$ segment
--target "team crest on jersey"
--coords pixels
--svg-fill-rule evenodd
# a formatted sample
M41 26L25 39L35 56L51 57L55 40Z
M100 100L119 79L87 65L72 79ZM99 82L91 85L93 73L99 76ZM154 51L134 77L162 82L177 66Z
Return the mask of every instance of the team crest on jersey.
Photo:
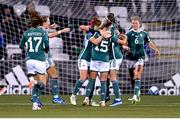
M143 34L140 34L140 37L143 37Z

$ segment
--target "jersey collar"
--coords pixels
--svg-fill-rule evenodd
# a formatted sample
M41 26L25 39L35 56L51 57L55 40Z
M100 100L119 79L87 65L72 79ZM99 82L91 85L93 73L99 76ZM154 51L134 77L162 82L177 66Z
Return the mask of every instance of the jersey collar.
M141 28L137 31L138 30L134 30L133 27L131 30L135 32L140 32L143 31Z

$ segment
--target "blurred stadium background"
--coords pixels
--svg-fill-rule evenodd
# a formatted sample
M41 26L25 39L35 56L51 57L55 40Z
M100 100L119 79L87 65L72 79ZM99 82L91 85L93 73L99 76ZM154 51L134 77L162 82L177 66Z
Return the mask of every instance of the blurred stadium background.
M131 25L130 20L130 15L138 15L142 17L143 25L142 24L143 29L149 32L150 36L160 49L162 55L158 58L154 57L153 52L147 48L146 49L149 57L149 61L145 63L145 67L142 82L142 94L148 94L148 89L154 85L161 89L161 95L179 95L180 79L180 6L180 0L32 0L0 0L0 67L0 85L8 86L6 94L30 94L28 87L27 89L28 80L26 76L26 69L24 60L25 56L25 51L19 50L18 45L23 31L27 29L27 23L29 19L29 12L34 9L42 15L49 16L51 23L55 23L59 26L56 30L66 27L70 27L71 29L70 33L63 34L50 40L50 46L53 58L57 66L60 73L59 86L59 90L61 94L70 94L74 86L76 81L79 77L77 63L77 59L81 49L82 50L83 34L79 29L79 25L87 25L93 16L98 16L100 19L105 16L110 12L114 13L118 22L122 28L128 31ZM132 93L130 79L124 60L119 70L119 78L122 94L128 94ZM100 84L97 81L96 86L96 94L98 94ZM45 94L49 94L50 89L48 84L47 87L44 91ZM80 94L84 94L85 83L84 87L81 89Z

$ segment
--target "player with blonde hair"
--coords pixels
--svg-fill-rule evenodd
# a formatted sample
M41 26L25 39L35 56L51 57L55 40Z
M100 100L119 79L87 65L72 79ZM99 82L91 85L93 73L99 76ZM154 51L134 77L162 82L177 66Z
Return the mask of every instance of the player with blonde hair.
M145 58L144 44L147 43L147 44L150 48L154 50L157 55L160 55L160 51L159 50L151 40L147 32L143 31L141 28L141 23L142 25L141 18L137 16L133 16L131 17L132 29L128 32L126 33L127 39L127 45L130 49L130 51L128 55L127 65L129 69L130 68L133 69L133 73L134 87L134 94L132 99L129 100L132 100L132 104L134 104L140 101L140 94L141 82L141 78L143 71L144 62Z

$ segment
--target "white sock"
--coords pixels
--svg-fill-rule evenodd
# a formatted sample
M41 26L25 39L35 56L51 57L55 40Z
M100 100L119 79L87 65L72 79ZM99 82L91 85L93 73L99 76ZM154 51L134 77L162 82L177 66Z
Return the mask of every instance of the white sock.
M135 96L134 94L133 99L137 98L136 94Z
M105 101L101 101L101 103L105 103Z
M117 101L118 101L122 100L119 98L114 99Z
M89 97L85 97L85 100L89 100Z
M37 102L33 102L33 106L38 106Z

